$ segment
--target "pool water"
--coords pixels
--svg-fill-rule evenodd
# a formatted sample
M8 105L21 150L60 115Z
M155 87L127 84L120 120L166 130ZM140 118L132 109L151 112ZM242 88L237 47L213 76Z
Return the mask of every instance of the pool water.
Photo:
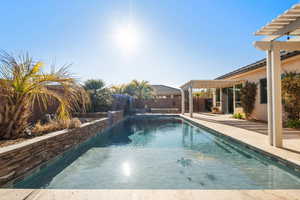
M172 117L156 117L137 117L126 120L110 130L93 139L82 147L66 155L50 166L43 169L38 173L19 183L14 187L21 188L90 189L300 189L299 175L269 160L258 154L223 139L205 129L194 126L180 118Z

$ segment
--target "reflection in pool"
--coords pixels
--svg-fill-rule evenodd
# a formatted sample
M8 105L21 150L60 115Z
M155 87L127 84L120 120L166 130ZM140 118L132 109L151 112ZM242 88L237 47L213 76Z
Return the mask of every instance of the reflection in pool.
M300 179L297 174L268 160L261 155L250 151L216 136L205 129L196 127L179 118L173 117L146 117L140 116L126 120L110 130L94 139L75 151L69 153L49 167L45 168L30 178L17 184L16 188L43 188L74 189L198 189L300 189Z

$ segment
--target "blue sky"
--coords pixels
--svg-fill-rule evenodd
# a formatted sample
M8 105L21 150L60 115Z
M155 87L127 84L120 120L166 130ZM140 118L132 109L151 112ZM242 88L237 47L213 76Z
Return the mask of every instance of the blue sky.
M17 0L1 1L0 22L1 26L0 49L13 53L28 52L36 59L42 60L46 63L53 63L59 66L65 64L72 63L70 70L84 81L90 78L101 78L109 85L127 82L133 79L147 80L154 84L164 84L178 87L190 79L211 79L262 58L265 54L255 49L252 44L255 40L261 39L252 35L256 30L299 1L295 0L187 0L75 0L47 0L39 1ZM134 48L134 53L125 54L124 49L116 40L115 36L128 22L132 25L138 37L138 41Z

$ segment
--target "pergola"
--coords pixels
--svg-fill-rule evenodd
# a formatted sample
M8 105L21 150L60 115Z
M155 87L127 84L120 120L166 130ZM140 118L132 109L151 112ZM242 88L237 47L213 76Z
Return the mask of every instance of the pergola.
M191 80L180 87L181 89L182 102L181 103L182 108L181 111L183 115L185 112L185 97L184 99L185 94L184 91L187 90L189 94L189 113L190 117L193 117L193 89L211 89L220 88L235 87L235 85L243 83L245 81L239 80ZM234 100L235 101L235 90L233 90L234 92L233 91ZM222 90L220 90L220 96L222 99ZM234 101L234 103L235 106L235 102Z
M256 41L254 45L257 49L262 50L266 52L267 59L267 69L268 105L268 132L270 145L278 147L282 147L282 108L281 85L281 66L280 51L291 51L300 50L300 41L297 41L297 37L287 41L276 41L276 39L280 38L285 35L298 36L300 35L300 4L293 5L293 7L282 14L263 27L254 34L257 36L267 36L260 41Z

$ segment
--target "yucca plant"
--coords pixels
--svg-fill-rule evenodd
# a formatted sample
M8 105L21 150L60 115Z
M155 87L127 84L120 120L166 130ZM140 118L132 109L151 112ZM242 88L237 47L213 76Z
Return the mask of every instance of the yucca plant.
M71 112L76 110L85 109L85 107L89 102L89 96L85 91L68 72L68 67L61 67L56 72L53 68L50 73L44 73L42 69L44 66L42 62L36 62L27 54L15 57L2 51L0 55L0 100L1 104L0 111L0 139L15 139L24 136L25 132L29 125L29 119L32 115L33 107L37 105L44 109L45 109L54 102L58 102L57 115L58 120L68 120L71 116Z

